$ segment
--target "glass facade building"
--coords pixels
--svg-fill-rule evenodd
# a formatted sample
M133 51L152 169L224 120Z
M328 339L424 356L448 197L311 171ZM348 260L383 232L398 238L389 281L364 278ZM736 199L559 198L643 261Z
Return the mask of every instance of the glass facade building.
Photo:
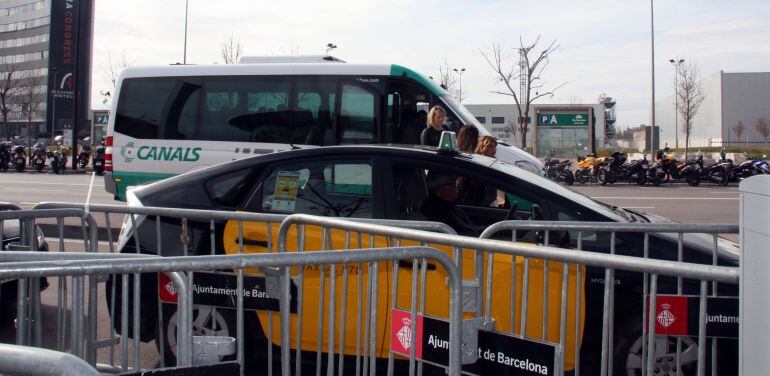
M46 137L45 117L46 111L50 18L51 0L0 0L0 111L0 137L4 140L11 137Z

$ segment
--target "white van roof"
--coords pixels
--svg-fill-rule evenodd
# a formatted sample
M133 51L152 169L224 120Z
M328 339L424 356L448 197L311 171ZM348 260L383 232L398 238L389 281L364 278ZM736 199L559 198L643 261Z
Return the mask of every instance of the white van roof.
M327 62L334 63L346 63L342 60L330 55L286 55L284 56L244 56L239 59L238 64L245 64L268 63L323 63Z

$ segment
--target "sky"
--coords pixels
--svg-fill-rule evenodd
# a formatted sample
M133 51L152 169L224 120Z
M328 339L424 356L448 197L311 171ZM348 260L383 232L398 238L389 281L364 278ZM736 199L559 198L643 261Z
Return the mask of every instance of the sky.
M337 45L331 54L351 63L379 63L404 65L428 76L437 76L441 65L467 69L462 77L463 102L467 104L511 103L511 98L492 92L503 89L481 52L489 52L492 43L498 43L508 55L510 64L516 64L520 39L530 43L539 37L541 49L555 40L559 47L552 55L543 76L546 90L560 86L552 97L540 98L537 103L596 103L602 93L617 101L617 125L622 128L650 122L651 101L651 52L650 1L546 0L536 2L492 0L437 1L290 0L270 2L249 0L189 1L186 63L199 64L222 63L221 44L231 36L242 44L243 55L323 54L328 42ZM696 64L702 77L720 72L770 72L770 4L765 0L744 0L732 2L707 0L659 0L654 2L655 82L656 101L673 94L674 68L667 60L677 57ZM109 61L116 68L124 61L133 66L170 64L184 61L185 0L96 1L95 11L92 103L97 107L102 100L98 92L112 90L109 78Z

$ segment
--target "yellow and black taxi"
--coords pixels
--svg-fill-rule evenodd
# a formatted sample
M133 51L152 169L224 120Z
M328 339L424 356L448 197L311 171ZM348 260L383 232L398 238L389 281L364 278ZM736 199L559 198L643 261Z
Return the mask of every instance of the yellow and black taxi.
M357 145L304 149L273 153L230 162L178 176L130 191L128 205L284 214L300 213L322 216L444 222L461 235L476 237L491 224L506 220L608 222L665 222L663 218L603 204L530 172L493 158L417 146L380 145L376 146ZM575 305L576 295L570 293L568 306L572 311L581 306L581 322L575 322L576 314L568 314L565 362L567 372L575 368L574 337L580 335L580 374L590 374L600 365L604 284L604 269L585 267L579 281L573 264L568 280L572 292L581 287L580 305ZM641 374L643 282L640 273L616 271L613 342L615 374ZM212 252L212 223L188 223L190 244L186 248L193 254L240 253L239 230L243 237L243 253L265 252L270 235L276 241L278 224L242 223L223 221L213 223L215 246ZM182 256L185 247L179 242L179 221L148 216L133 224L127 221L122 230L119 245L120 252L159 253L163 256ZM164 328L158 328L157 282L148 276L142 283L142 340L148 341L163 334L165 344L174 343L173 331L168 328L171 317L164 317ZM519 315L510 323L511 307L521 308L520 293L515 304L511 304L511 282L495 287L491 313L500 332L520 327ZM711 264L714 239L685 235L684 261ZM550 277L548 324L548 341L558 342L561 274L557 273L556 278ZM235 336L234 314L223 309L213 318L211 311L201 307L196 312L196 323L215 321L215 333ZM653 233L649 240L650 258L677 260L677 238ZM642 257L644 237L637 233L617 233L615 253ZM427 295L426 314L448 318L447 291L437 290ZM581 235L582 249L610 253L610 234L598 232ZM533 261L530 265L529 299L543 299L543 264ZM541 300L529 300L527 334L537 338L542 327ZM246 333L263 341L268 330L265 312L260 312L247 318ZM721 238L718 242L720 265L738 265L737 245ZM510 255L499 259L495 256L494 278L510 282L513 268ZM577 249L578 234L563 231L551 234L549 244ZM720 347L720 367L732 366L738 349L732 344ZM682 365L694 366L697 343L684 340ZM306 294L303 316L307 318L317 318L317 294ZM316 349L319 338L309 326L301 340L303 349ZM307 235L304 250L322 249L320 232ZM519 241L543 243L542 233L531 231L519 235ZM661 278L659 291L676 292L676 279ZM390 291L381 288L380 309L388 310ZM677 351L663 348L655 352L665 363ZM356 354L352 334L345 345L345 354ZM738 295L735 286L720 286L720 294ZM463 275L471 273L473 260L463 260ZM155 232L158 228L171 234L160 243ZM378 352L387 358L387 340L378 345ZM436 270L431 278L441 282L445 276ZM515 266L521 286L521 263L518 259ZM334 249L345 249L342 240L333 244ZM685 284L685 293L699 286ZM311 269L305 276L306 281L313 278ZM381 325L384 334L387 324L383 317ZM562 269L551 263L551 272Z

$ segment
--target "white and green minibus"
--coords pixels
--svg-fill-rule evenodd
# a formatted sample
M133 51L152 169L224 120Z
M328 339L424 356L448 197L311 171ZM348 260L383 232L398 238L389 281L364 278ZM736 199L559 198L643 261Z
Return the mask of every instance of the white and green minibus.
M105 187L118 200L125 200L126 187L143 184L243 157L298 148L345 144L380 143L417 144L424 124L418 124L418 110L440 105L446 109L448 127L454 131L464 124L474 124L483 136L490 134L465 107L433 81L403 66L338 63L266 63L261 64L205 65L179 65L126 68L119 78L107 128L106 145ZM497 151L497 158L542 175L542 164L529 153L501 142Z

